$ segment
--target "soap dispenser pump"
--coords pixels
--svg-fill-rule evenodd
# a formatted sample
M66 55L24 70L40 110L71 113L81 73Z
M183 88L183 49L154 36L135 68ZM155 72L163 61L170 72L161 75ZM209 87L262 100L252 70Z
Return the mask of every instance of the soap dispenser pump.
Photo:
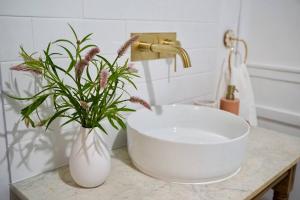
M229 85L228 84L227 89L226 97L223 97L220 102L220 109L226 111L230 112L234 114L239 115L240 101L239 99L235 98L234 93L236 90L236 89L235 85Z

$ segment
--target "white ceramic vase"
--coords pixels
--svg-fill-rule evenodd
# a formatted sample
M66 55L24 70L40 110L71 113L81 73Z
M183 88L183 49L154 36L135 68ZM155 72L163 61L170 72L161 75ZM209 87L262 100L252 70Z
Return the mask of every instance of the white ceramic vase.
M105 144L102 138L102 133L98 133L94 128L91 132L90 129L81 127L80 132L77 137L73 144L69 161L69 166L71 175L75 182L80 186L89 188L98 186L104 183L110 172L111 166L111 160L110 153Z

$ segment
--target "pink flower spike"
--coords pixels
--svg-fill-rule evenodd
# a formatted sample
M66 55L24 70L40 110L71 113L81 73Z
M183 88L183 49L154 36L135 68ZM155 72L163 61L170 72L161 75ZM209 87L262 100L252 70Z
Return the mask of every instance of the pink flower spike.
M99 53L100 53L100 49L97 47L93 47L95 48L90 49L86 55L84 59L89 62L93 59L93 57Z
M133 63L129 63L128 66L127 70L131 73L138 73L138 70L132 66L134 66L134 64Z
M138 97L133 96L131 97L130 97L129 101L133 103L137 103L141 105L150 110L152 110L150 104L144 100Z
M133 63L129 63L128 66L128 68L134 67L135 64Z
M84 59L81 60L77 63L75 67L76 77L79 78L80 78L83 72L84 68L88 65L88 61L87 61Z
M131 44L133 44L139 37L140 36L136 35L134 36L133 36L122 45L118 51L118 57L121 57L123 54L124 56L124 54Z
M104 71L103 69L100 73L100 88L104 88L103 89L106 87L108 79L108 71L104 69Z
M34 69L27 66L23 64L18 64L20 65L13 66L9 69L17 71L23 71L30 72L34 74L41 75L42 73L42 71L38 69Z

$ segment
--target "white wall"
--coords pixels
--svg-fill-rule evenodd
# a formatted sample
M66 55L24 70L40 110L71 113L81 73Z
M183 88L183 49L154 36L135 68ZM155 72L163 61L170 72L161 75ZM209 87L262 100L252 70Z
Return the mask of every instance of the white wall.
M300 136L300 47L300 0L243 0L242 4L241 37L246 38L249 46L249 68L253 83L257 106L257 110L259 117L259 125L267 128L272 129L289 134ZM296 183L291 199L296 200L300 199L300 167L298 167ZM267 198L271 199L269 195Z
M8 68L21 60L18 56L18 47L21 43L28 51L35 51L43 49L49 41L62 37L67 37L71 35L66 23L71 23L81 36L90 32L94 33L93 40L99 45L102 53L110 57L114 55L122 42L128 38L131 32L176 32L179 39L190 55L193 67L188 70L183 70L180 59L177 59L178 72L173 73L173 60L158 60L147 62L137 62L136 65L142 77L138 82L139 89L136 94L150 101L154 104L167 104L177 102L190 102L196 98L206 98L214 96L215 78L221 62L224 57L225 50L222 46L222 36L227 27L236 30L239 8L239 0L165 0L161 1L147 0L113 0L109 1L99 0L60 0L44 1L0 0L0 60L2 72L3 91L13 92L23 95L34 92L38 81L29 74L12 72ZM21 102L15 102L6 98L4 102L11 165L12 181L17 181L56 167L66 163L69 147L76 131L71 129L67 130L56 129L46 133L41 129L27 129L19 119L19 111L22 106ZM126 143L123 136L116 147ZM61 63L65 62L64 57L56 60Z
M10 183L9 176L9 172L7 156L7 151L6 144L7 146L6 139L6 135L4 119L3 106L2 95L1 97L2 93L1 87L2 89L1 81L0 83L0 193L1 199L8 199L9 197L9 181ZM0 66L0 75L1 73L1 64ZM1 76L0 79L1 80Z

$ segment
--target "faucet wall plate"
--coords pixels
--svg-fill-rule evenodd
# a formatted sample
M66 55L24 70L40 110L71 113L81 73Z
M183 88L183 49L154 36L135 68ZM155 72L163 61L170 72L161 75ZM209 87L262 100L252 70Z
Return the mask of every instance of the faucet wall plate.
M138 35L139 37L137 41L133 44L131 46L131 61L136 61L149 60L165 58L174 58L176 54L161 53L153 52L145 50L144 51L138 48L138 44L141 43L159 44L163 44L164 40L175 44L177 43L176 38L176 33L174 32L165 32L163 33L131 33L131 37L132 36Z

